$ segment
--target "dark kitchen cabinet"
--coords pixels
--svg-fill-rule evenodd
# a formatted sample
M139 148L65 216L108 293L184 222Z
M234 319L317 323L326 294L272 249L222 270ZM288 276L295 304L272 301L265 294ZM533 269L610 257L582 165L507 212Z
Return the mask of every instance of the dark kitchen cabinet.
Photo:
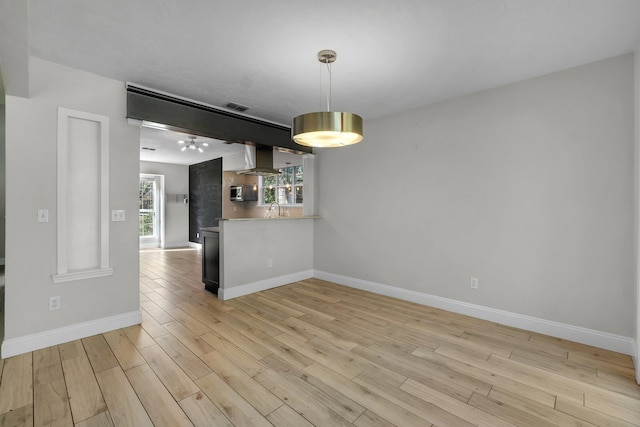
M205 285L205 289L217 295L219 287L220 269L219 231L212 229L201 229L200 234L202 242L202 281Z

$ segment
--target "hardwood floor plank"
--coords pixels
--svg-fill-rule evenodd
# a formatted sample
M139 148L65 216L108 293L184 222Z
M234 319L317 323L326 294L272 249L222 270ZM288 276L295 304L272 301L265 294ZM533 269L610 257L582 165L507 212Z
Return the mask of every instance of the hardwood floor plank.
M98 372L96 378L103 392L107 407L109 408L109 413L113 423L116 427L123 426L153 426L152 422L135 392L120 366Z
M409 378L400 388L401 389L427 402L431 403L448 412L455 414L459 417L480 427L509 427L515 425L460 401Z
M86 354L84 347L81 340L76 340L59 345L59 350L62 362L63 361L77 357L84 357Z
M558 398L555 406L557 410L573 416L578 419L600 426L621 427L631 427L636 425L615 417L573 402L562 398Z
M640 406L638 400L620 394L600 392L601 393L588 391L585 395L584 403L586 407L597 410L611 416L619 418L634 424L640 425Z
M504 376L498 375L488 370L481 369L472 365L474 359L466 353L458 353L463 355L461 359L468 357L466 362L459 361L426 349L418 349L411 353L418 357L423 358L437 364L441 364L455 370L492 385L498 386L504 390L508 390L512 394L526 398L553 408L556 401L556 396L538 389L521 383ZM482 362L485 358L479 358L478 360Z
M555 425L572 425L593 426L593 424L585 422L565 413L558 411L554 408L550 408L531 401L514 396L497 388L493 388L488 397L496 401L517 409L522 412L538 418L542 421Z
M411 412L385 399L368 388L359 384L352 382L327 368L319 364L312 364L304 371L314 376L323 382L361 405L371 409L387 420L399 426L424 426L428 421L418 416Z
M164 427L191 426L193 425L177 403L158 378L148 364L144 364L129 369L125 373L155 427Z
M145 363L145 361L124 332L120 329L112 331L103 334L108 344L119 363L125 371L135 366L141 365Z
M166 311L183 326L190 330L194 334L199 336L207 333L211 331L210 327L202 323L181 309L174 307Z
M292 409L287 405L283 405L268 415L267 416L267 420L271 422L274 426L279 427L313 427L313 425L299 414Z
M34 412L33 416L34 420L34 426L73 426L73 422L71 414L71 410L62 368L62 364L57 346L53 346L33 352Z
M216 374L214 373L196 380L196 383L207 396L225 415L236 426L243 426L270 427L271 425L264 417Z
M241 397L252 405L260 413L265 416L284 404L283 402L266 389L258 382L221 354L217 352L213 352L209 355L215 362L210 365L214 372L238 393Z
M87 356L83 353L81 356L70 358L62 361L62 363L73 420L76 423L87 419L107 410L102 393L99 387Z
M316 346L311 343L302 341L287 334L282 334L274 337L274 339L299 352L308 358L322 364L348 378L353 378L358 375L361 371L357 366L347 363L352 356L342 354L337 351L330 353Z
M107 342L102 334L96 335L82 339L82 343L85 349L94 372L97 373L114 367L119 366L118 361L112 351Z
M231 360L247 374L252 377L264 370L264 366L259 362L224 338L212 332L201 337L217 350L202 356L202 360L208 365L211 366L215 365L216 361L215 357L218 353Z
M502 419L517 426L521 426L552 427L557 425L549 421L540 418L527 412L486 396L481 395L474 393L470 399L468 404L478 409Z
M182 400L200 391L193 381L189 377L189 376L180 369L179 365L170 358L159 345L156 344L140 349L142 355L160 380L172 395L176 401Z
M148 312L141 308L142 320L141 325L150 336L154 338L165 335L170 333L148 313Z
M395 425L387 421L383 418L373 412L366 410L353 424L358 427L394 427ZM425 426L426 427L432 426L427 423Z
M155 344L155 342L147 332L143 329L141 325L133 325L128 327L122 328L122 330L136 348L136 349L140 349L145 347L150 346Z
M5 360L3 370L2 381L0 384L0 414L19 409L33 404L33 378L32 353L26 353L21 355L10 357ZM33 414L31 409L29 413Z
M346 427L352 425L349 421L336 412L330 407L325 405L309 387L297 381L292 381L290 377L283 376L270 369L262 372L256 376L256 380L258 381L298 413L314 425L319 426L325 425L330 426L342 426Z
M383 398L408 411L419 416L430 423L449 426L471 427L473 424L460 418L457 416L444 410L429 402L426 402L411 394L392 385L386 383L379 378L366 374L362 374L353 380L355 383L367 388Z
M180 368L193 380L208 375L213 371L199 358L185 346L176 338L171 334L158 337L155 340Z
M75 424L75 427L113 427L114 425L108 411L106 411L84 421Z
M198 356L202 356L214 350L210 345L205 342L202 338L192 333L192 332L177 321L173 321L164 325L167 330L191 351Z
M29 404L29 405L24 406L5 413L0 413L0 426L5 427L29 427L33 426L33 405Z
M200 391L194 395L180 401L179 404L190 419L195 427L209 427L213 426L220 427L234 427L233 423L221 412L215 404L214 404Z

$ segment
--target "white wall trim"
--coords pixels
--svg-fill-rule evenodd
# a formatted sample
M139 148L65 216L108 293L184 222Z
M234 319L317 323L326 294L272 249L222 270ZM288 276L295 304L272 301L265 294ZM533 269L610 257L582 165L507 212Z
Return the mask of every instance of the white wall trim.
M151 243L144 243L140 242L139 245L139 249L144 249L161 248L161 246L159 242Z
M188 241L188 247L190 247L198 249L202 249L202 244L193 242Z
M83 271L78 271L69 273L61 274L56 274L51 276L53 283L61 283L79 280L84 280L92 278L102 277L109 276L113 275L113 268L103 268L101 269L95 269Z
M420 304L486 320L539 333L577 342L629 355L635 355L634 342L632 338L543 319L455 300L359 279L321 271L315 270L313 277L347 286Z
M96 202L99 215L98 226L99 231L98 254L98 264L95 269L109 269L109 223L110 219L109 204L109 117L91 113L58 107L57 160L57 274L61 276L69 272L69 261L70 253L74 253L69 251L69 235L77 230L69 228L69 216L71 208L69 204L69 170L72 166L69 162L69 155L71 135L69 125L71 120L95 122L99 128L97 144L99 170L95 171L99 188L98 198ZM76 247L75 254L79 251Z
M218 291L218 298L221 300L227 300L238 297L254 293L304 280L314 277L313 270L306 270L285 275L236 286L226 289L220 288Z
M165 249L185 248L190 247L194 247L187 241L183 241L185 242L175 242L165 243L163 247ZM197 247L200 248L201 244Z
M0 351L2 359L44 348L87 337L109 331L141 323L141 310L137 310L130 312L81 323L24 336L4 340Z

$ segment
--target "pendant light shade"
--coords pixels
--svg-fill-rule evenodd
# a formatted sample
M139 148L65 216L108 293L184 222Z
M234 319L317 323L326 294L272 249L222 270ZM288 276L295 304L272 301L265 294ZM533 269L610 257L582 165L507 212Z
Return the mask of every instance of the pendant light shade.
M331 112L331 65L336 59L337 55L335 51L329 50L323 50L318 53L318 60L322 63L326 64L329 71L329 87L327 99L327 111L302 114L293 119L292 128L292 138L296 143L306 146L323 148L347 146L360 142L363 138L363 120L361 116L348 112Z
M301 115L294 118L292 128L293 140L300 145L325 148L330 147L337 147L351 145L360 142L363 138L363 118L356 114L347 112L314 112Z

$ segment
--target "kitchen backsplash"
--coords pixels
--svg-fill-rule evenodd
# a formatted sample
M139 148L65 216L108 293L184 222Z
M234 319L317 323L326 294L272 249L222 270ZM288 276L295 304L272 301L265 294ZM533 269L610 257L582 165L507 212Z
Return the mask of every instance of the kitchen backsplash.
M230 200L230 187L236 185L258 185L259 177L247 175L239 175L231 171L223 172L223 197L222 216L225 218L265 218L268 207L264 206L259 206L257 202L235 202ZM283 216L298 217L303 216L303 207L286 207L286 205L282 207Z

